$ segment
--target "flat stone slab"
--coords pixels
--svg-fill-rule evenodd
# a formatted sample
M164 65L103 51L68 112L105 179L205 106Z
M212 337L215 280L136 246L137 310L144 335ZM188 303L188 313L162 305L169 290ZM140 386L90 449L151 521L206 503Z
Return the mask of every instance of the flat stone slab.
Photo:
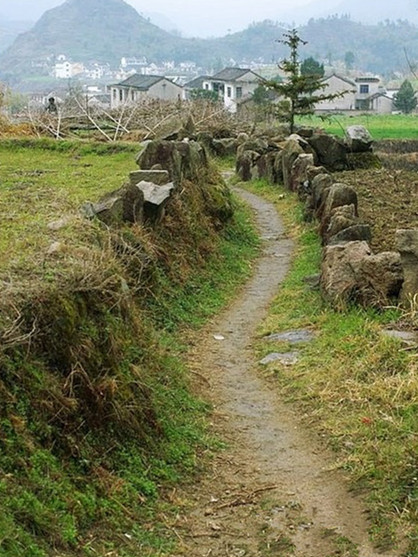
M282 333L272 334L266 337L265 336L265 340L274 341L283 341L295 344L312 341L315 337L315 334L311 331L303 329L299 330L293 330L287 331Z
M381 332L386 336L397 339L409 345L413 345L418 344L418 333L407 331L386 329Z
M135 185L144 193L144 201L150 203L154 205L159 206L168 200L174 187L174 183L170 183L163 185L157 185L150 182L142 181Z
M170 180L169 174L167 170L136 170L129 173L130 184L135 185L142 181L151 182L157 185L162 185L167 184Z
M278 362L284 365L288 365L289 366L294 365L298 362L300 353L298 352L289 352L285 353L272 353L268 355L258 363L262 365L267 365L273 362Z

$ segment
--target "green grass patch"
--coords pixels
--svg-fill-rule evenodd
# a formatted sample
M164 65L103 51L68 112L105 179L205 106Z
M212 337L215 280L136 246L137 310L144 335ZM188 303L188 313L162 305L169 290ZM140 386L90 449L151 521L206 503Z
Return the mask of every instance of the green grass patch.
M417 556L418 490L417 470L418 388L416 352L404 350L400 342L382 335L382 329L400 317L400 312L395 309L380 312L354 307L344 307L338 312L323 301L318 290L313 290L303 279L318 272L321 249L315 226L301 223L299 205L293 195L259 182L250 186L252 190L264 195L266 191L284 217L288 226L297 240L297 249L292 268L272 306L269 316L260 328L258 350L261 357L272 351L286 350L290 347L283 344L273 345L262 340L266 334L307 327L316 333L316 339L303 347L301 360L292 368L270 363L269 371L275 379L278 388L287 399L301 405L311 424L323 433L337 453L338 465L350 474L353 486L366 493L372 524L371 535L376 544L384 547L395 546L403 536L411 541L407 556Z
M317 116L307 117L298 119L297 124L318 127L322 128L328 132L343 137L344 131L348 126L355 125L363 125L369 130L374 140L393 139L418 139L418 115L406 115L400 114L380 115L361 113L362 114L350 115L337 114L324 117Z
M224 206L229 209L229 192L219 183L185 184L167 209L163 226L154 229L138 225L110 229L79 219L61 233L67 249L54 255L51 263L45 256L37 269L35 251L57 237L44 238L47 218L60 218L65 200L69 211L86 199L118 187L132 167L133 152L129 149L103 156L92 148L82 155L74 144L57 151L53 142L24 144L3 145L2 165L8 166L7 185L14 186L13 168L31 172L34 216L24 203L25 218L17 200L10 199L17 212L8 224L17 226L33 248L18 262L4 259L3 275L14 278L4 282L0 319L0 555L6 557L34 557L83 555L158 556L169 553L176 544L171 526L176 520L176 499L169 495L180 481L190 480L218 444L206 433L207 406L192 394L187 370L183 363L185 329L200 326L219 309L251 272L251 261L257 253L258 243L248 211L236 201L234 217L225 218ZM19 248L8 243L8 255L15 260L20 257ZM79 173L77 181L71 171L73 164ZM54 211L44 207L55 200ZM27 224L33 218L38 226Z
M76 226L73 220L64 232L52 232L47 225L69 215L78 216L80 205L87 201L97 201L101 196L122 186L127 180L129 172L136 169L133 146L60 141L23 139L0 142L0 270L13 261L21 268L34 263L37 267L51 243L76 234Z

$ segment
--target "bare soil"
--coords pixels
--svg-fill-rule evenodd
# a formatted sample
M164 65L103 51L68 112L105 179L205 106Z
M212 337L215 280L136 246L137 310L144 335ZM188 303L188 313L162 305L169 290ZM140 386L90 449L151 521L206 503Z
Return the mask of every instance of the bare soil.
M172 527L179 540L179 547L174 556L205 557L249 556L344 557L395 557L396 553L379 553L369 541L367 517L362 499L350 492L348 481L335 464L335 455L328 452L318 434L309 431L295 408L280 401L280 395L255 360L251 344L258 325L265 317L268 307L289 267L293 243L285 236L282 224L273 206L248 192L238 192L254 208L264 245L263 254L256 266L253 277L233 304L204 330L192 353L190 368L198 384L200 394L213 404L212 425L214 433L226 442L226 449L217 453L205 474L190 488L174 495L183 508Z
M372 231L372 237L371 248L376 252L396 250L395 233L397 229L418 227L418 176L416 170L418 166L418 153L411 153L397 156L391 155L384 160L385 167L381 169L348 171L339 173L335 176L337 180L351 186L356 190L359 200L359 212L361 219L371 225ZM415 170L408 170L408 164L415 165Z

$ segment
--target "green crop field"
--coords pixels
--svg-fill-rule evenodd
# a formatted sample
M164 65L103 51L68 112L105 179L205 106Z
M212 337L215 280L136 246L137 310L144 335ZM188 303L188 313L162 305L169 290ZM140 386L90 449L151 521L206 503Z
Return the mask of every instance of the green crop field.
M328 132L341 136L344 136L344 131L348 126L355 125L362 125L367 128L375 140L392 139L418 139L418 115L406 115L400 114L380 115L363 113L356 115L332 114L324 116L317 115L310 117L305 117L298 120L299 124L324 128Z

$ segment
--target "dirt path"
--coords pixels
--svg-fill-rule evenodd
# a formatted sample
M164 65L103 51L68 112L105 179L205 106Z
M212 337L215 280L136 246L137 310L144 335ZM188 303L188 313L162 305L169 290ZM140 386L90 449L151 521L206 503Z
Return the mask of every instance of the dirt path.
M204 331L204 339L195 349L190 367L201 382L202 394L214 404L213 430L228 443L227 449L216 456L210 470L189 493L181 494L187 509L177 520L174 528L182 547L176 554L192 557L263 556L332 557L372 557L380 555L369 543L367 534L368 524L361 501L349 493L346 481L340 473L334 470L332 458L324 450L315 434L304 429L295 413L278 399L278 395L258 371L251 346L251 341L257 326L266 315L267 309L289 267L292 244L283 234L283 227L273 206L252 194L239 190L239 194L254 208L265 247L253 277L234 304ZM221 334L225 340L215 340Z

